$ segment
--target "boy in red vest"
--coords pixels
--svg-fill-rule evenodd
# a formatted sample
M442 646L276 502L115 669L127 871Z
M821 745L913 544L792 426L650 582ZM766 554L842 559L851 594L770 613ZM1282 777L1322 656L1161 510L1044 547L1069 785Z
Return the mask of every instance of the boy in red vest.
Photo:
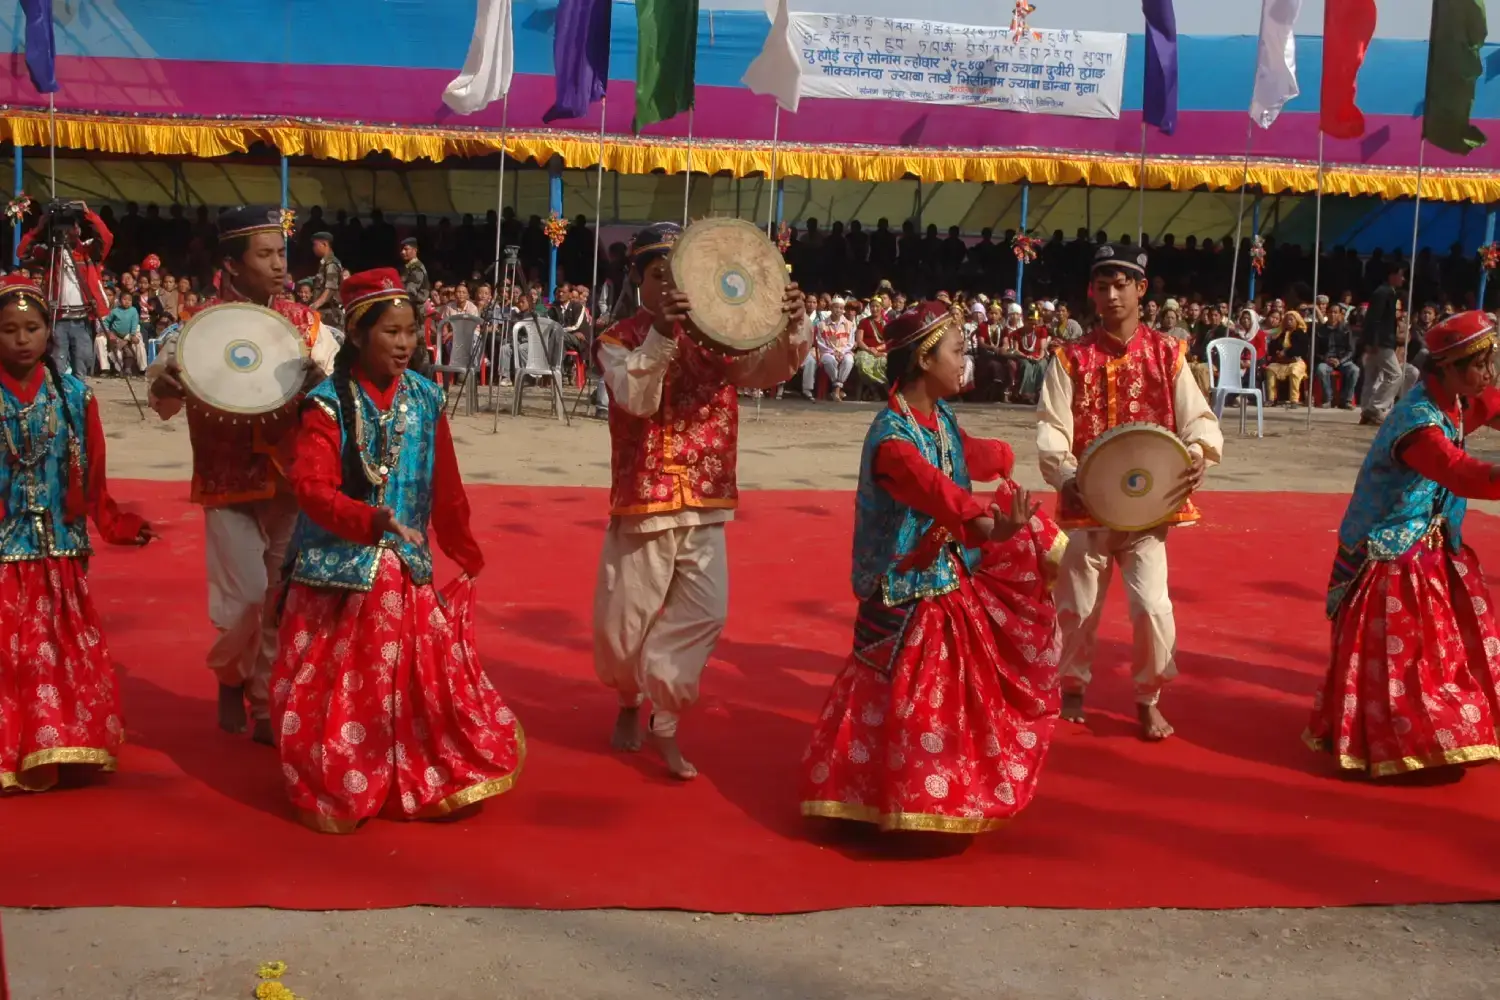
M812 343L802 293L790 283L783 303L788 322L782 337L753 354L731 358L705 350L683 332L691 307L687 294L670 286L667 258L682 228L661 222L636 234L629 251L632 279L639 289L641 309L602 334L596 351L609 397L612 447L611 518L601 556L594 611L595 668L600 680L619 693L620 707L612 744L617 750L634 751L641 747L640 705L651 700L650 736L673 775L685 781L698 771L681 754L676 739L678 716L697 700L701 674L727 616L728 575L724 528L737 506L737 388L770 389L797 373Z

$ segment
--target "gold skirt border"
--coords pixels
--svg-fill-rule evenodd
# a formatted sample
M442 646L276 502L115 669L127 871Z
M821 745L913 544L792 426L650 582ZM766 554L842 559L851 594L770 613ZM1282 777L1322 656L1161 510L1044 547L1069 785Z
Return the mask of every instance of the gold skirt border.
M421 810L409 819L416 820L437 819L489 798L497 797L508 792L513 788L523 769L527 753L526 738L518 720L515 724L518 759L515 769L509 774L473 785ZM298 808L295 812L300 822L318 832L332 834L351 834L370 817L357 820L334 819L312 811Z
M835 819L869 823L886 832L904 831L929 832L969 835L993 831L1007 824L1009 819L957 817L922 813L882 813L879 808L825 800L821 801L805 801L800 805L803 817Z
M1423 757L1405 757L1394 760L1382 761L1371 767L1367 760L1335 752L1327 743L1305 731L1302 740L1312 750L1334 756L1340 769L1363 771L1373 778L1387 777L1419 770L1494 760L1500 760L1500 745L1493 744L1456 748Z
M0 772L0 792L15 789L26 791L45 791L56 783L55 775L52 780L40 785L29 783L25 777L33 770L51 765L87 765L96 766L106 773L113 773L117 767L117 761L114 755L102 749L78 747L67 747L37 751L23 758L16 772Z

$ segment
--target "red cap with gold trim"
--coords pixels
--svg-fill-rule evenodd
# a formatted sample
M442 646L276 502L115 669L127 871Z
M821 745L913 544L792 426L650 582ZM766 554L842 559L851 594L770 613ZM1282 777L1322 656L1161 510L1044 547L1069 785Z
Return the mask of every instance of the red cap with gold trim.
M1495 325L1486 313L1479 311L1466 311L1448 318L1437 324L1426 333L1424 340L1430 356L1438 362L1449 362L1461 359L1493 348L1495 344Z
M0 279L0 297L11 295L19 296L18 308L25 311L32 307L33 302L45 315L48 307L46 297L41 288L30 279L20 274L12 274Z
M355 273L340 284L340 297L346 316L346 323L351 326L364 311L377 302L407 300L408 296L399 274L394 268L386 267Z

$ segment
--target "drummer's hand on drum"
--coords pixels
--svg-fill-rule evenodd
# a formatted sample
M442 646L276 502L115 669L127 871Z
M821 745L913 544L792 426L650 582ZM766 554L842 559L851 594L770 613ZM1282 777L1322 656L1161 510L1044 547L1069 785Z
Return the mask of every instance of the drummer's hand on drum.
M660 314L656 317L655 328L660 335L669 338L673 338L679 325L687 322L691 311L691 305L687 292L674 288L668 288L662 293Z
M805 296L796 282L789 282L784 295L783 304L783 310L788 316L787 330L789 334L798 332L806 322L806 301Z
M175 360L168 360L150 388L151 395L157 398L185 398L185 391L180 380L180 367Z
M1206 473L1206 460L1200 451L1190 451L1191 464L1181 477L1177 487L1170 498L1170 502L1173 507L1179 506L1187 500L1190 495L1201 487L1204 481Z
M405 542L415 545L422 545L425 541L422 534L398 521L393 510L388 507L379 507L376 513L375 523L381 530L382 535L389 533L396 535Z

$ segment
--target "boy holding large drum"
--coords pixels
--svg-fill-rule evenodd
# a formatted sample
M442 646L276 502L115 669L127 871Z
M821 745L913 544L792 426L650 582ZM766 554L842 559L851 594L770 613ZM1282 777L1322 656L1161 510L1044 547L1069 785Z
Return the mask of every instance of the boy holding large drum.
M724 530L737 504L737 387L770 389L797 373L812 343L801 292L785 279L784 264L774 286L785 289L780 305L759 303L776 315L770 344L735 357L701 346L702 331L690 320L694 302L672 279L668 260L683 230L675 224L661 222L636 234L629 251L631 277L640 290L641 310L603 333L596 351L609 396L612 449L611 517L601 556L594 611L595 668L600 680L618 692L620 708L613 739L614 748L633 752L641 747L640 705L651 700L650 737L674 776L687 781L698 772L681 754L676 739L678 716L697 700L700 676L727 617L728 573ZM736 295L750 286L734 280ZM739 272L732 260L722 270Z
M1175 676L1176 626L1168 590L1166 543L1168 525L1194 523L1200 516L1189 497L1202 483L1206 467L1220 460L1223 441L1219 424L1185 361L1185 344L1148 327L1141 318L1141 301L1147 290L1147 255L1141 247L1110 243L1097 248L1090 275L1090 291L1102 324L1077 342L1056 349L1038 401L1038 447L1042 476L1059 492L1058 521L1070 537L1054 593L1064 640L1060 668L1063 681L1062 719L1082 724L1085 687L1089 683L1098 627L1113 565L1120 565L1133 627L1133 673L1141 737L1153 741L1167 738L1173 731L1157 707L1162 686ZM1131 501L1152 490L1162 491L1164 517L1138 530L1116 530L1080 491L1080 466L1093 444L1125 424L1145 424L1171 432L1185 447L1176 481L1138 473L1115 477L1110 484Z

